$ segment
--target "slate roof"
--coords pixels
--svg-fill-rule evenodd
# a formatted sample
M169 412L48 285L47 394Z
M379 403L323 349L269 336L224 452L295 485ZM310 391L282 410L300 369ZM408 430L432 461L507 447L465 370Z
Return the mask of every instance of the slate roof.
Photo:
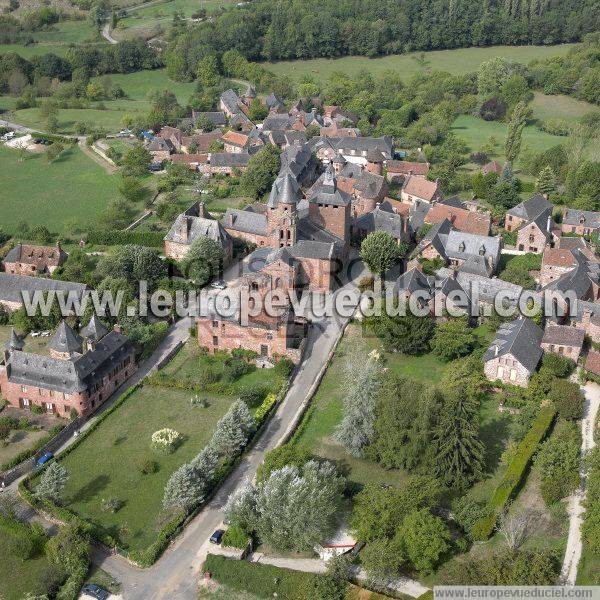
M542 214L552 212L553 205L549 202L540 194L536 194L527 200L518 204L514 207L508 210L507 214L523 219L527 221L531 221Z
M45 292L54 290L59 293L63 293L74 292L80 299L88 287L84 284L57 280L45 278L16 275L5 273L0 273L0 301L22 304L22 292L27 292L31 295L37 290Z
M13 327L11 327L11 333L9 339L4 343L4 348L8 350L22 350L25 344L22 336L18 335Z
M264 247L253 251L243 263L243 273L255 273L259 272L266 267L278 261L280 261L293 268L294 266L294 260L289 247L276 248Z
M298 240L310 240L328 243L335 243L343 246L342 240L332 233L322 228L321 228L308 218L298 220L297 233Z
M286 172L275 179L269 197L267 204L270 208L276 208L279 203L291 205L297 204L302 198L302 193L296 179Z
M390 135L377 138L369 137L351 137L329 138L330 142L335 149L347 156L351 156L353 150L356 156L366 156L371 151L375 150L381 152L385 159L391 159L393 154L393 141Z
M565 210L563 217L563 224L588 227L594 229L600 228L600 213L598 212L587 211L572 209Z
M133 355L134 351L132 346L127 337L112 330L98 341L93 349L67 360L63 360L41 355L19 351L11 352L8 359L7 370L9 381L19 384L45 388L69 394L89 389L96 383L101 383L103 378L113 369L128 356Z
M509 353L531 373L536 369L543 352L540 346L544 332L530 318L522 318L511 322L502 324L498 330L495 338L490 346L484 355L484 362L492 360L498 356L502 356ZM496 355L496 347L498 351Z
M353 186L354 189L362 193L363 197L368 199L379 198L384 193L383 191L386 184L385 178L382 176L370 173L367 171L363 171L356 180Z
M236 92L232 89L228 89L221 94L220 100L226 108L230 113L235 114L241 112L238 103L240 99Z
M226 246L229 240L229 235L220 223L211 217L198 203L194 203L191 207L177 217L164 239L171 242L179 244L190 245L199 238L206 237L218 243L223 247Z
M275 130L282 131L290 129L292 126L294 121L289 115L285 114L270 114L264 119L262 129L264 131L270 131Z
M99 340L106 335L109 331L96 315L94 314L86 326L82 328L80 332L83 337L87 339L91 339L95 341Z
M324 204L336 206L344 206L352 203L352 198L349 194L338 189L335 175L330 164L323 176L310 190L308 199L310 203Z
M65 320L62 320L49 343L48 346L51 349L61 353L81 353L82 349L83 339L67 324Z
M470 256L477 256L484 257L491 260L494 267L499 259L501 247L501 239L498 235L493 237L476 235L459 231L453 230L449 232L445 242L445 250L448 258L462 259L466 260Z
M507 282L495 277L491 278L487 276L480 275L459 269L457 273L457 279L463 289L468 293L469 297L478 296L480 302L487 304L493 304L496 297L500 292L505 292L507 302L511 305L516 305L523 291L523 287L518 285ZM441 275L449 270L447 269L441 269L439 273Z
M207 119L213 123L217 127L225 126L227 124L227 120L225 114L221 111L217 111L199 112L193 111L193 120L195 124L199 119L203 118Z
M217 167L247 167L250 158L249 154L245 152L237 153L220 153L212 153L210 156L210 165Z
M555 290L563 293L572 290L579 299L586 297L592 285L600 285L600 265L594 261L590 261L583 253L580 249L575 249L571 252L576 261L577 265L574 269L564 274L544 287L543 290Z
M583 330L575 327L560 325L547 325L542 339L542 343L560 345L567 345L581 348L583 345L585 334Z
M287 249L294 258L304 258L322 260L332 260L340 256L341 249L338 243L324 242L313 240L301 240Z
M355 218L353 226L363 232L370 233L376 231L385 231L397 240L405 240L408 236L404 228L404 216L393 212L393 210L386 210L388 205L383 204L378 206L372 211Z
M266 215L249 210L243 210L228 208L221 222L222 226L227 229L259 235L267 235L268 229Z
M394 288L394 295L397 295L403 292L413 293L417 291L425 291L430 292L433 285L433 277L429 278L425 275L417 268L413 268L401 275L396 281Z

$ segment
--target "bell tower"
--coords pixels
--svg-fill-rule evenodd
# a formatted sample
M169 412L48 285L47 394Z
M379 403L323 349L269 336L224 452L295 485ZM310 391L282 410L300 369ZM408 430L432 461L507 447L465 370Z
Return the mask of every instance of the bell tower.
M267 219L271 237L273 241L272 245L275 247L281 247L290 246L296 243L297 213L297 204L302 195L297 182L288 172L275 180L267 204Z

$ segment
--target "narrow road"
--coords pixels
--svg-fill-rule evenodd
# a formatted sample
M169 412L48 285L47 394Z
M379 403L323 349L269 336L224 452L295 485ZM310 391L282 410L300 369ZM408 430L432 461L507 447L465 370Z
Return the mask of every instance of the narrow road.
M569 498L567 510L570 518L567 543L563 565L561 572L561 580L563 584L572 586L576 584L578 568L582 552L582 544L581 527L585 511L584 506L586 492L585 487L587 475L582 466L580 488ZM585 395L584 416L582 420L582 457L596 446L594 438L596 420L600 406L600 385L590 382L581 387Z
M112 37L110 23L106 22L101 31L101 35L106 39L108 43L113 44L117 44L118 42L117 40Z
M209 503L175 540L172 545L152 567L143 570L132 566L121 556L104 554L97 550L93 558L96 565L104 569L121 582L124 596L127 600L171 599L190 600L197 598L197 585L201 566L210 548L208 540L211 533L221 524L223 516L221 510L230 494L254 476L266 453L283 442L298 422L319 378L327 367L330 354L342 333L346 320L338 318L325 318L311 327L303 362L285 398L281 403L258 440L224 482ZM337 292L353 290L358 297L354 284L350 283Z
M78 144L82 152L85 154L93 161L103 168L108 174L112 175L118 171L118 167L104 159L104 158L92 149L86 144L86 137L78 137Z

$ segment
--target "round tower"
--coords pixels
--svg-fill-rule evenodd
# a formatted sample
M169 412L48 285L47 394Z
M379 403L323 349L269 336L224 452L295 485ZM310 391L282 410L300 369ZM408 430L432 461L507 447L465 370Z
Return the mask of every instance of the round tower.
M366 166L366 170L371 173L377 175L383 175L383 169L384 157L380 151L372 150L368 150L366 157L367 161Z

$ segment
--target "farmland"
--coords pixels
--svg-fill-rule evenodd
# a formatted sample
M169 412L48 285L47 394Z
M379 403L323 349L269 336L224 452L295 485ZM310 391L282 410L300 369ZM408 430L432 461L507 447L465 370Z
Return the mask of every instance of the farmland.
M31 154L27 153L23 156L17 151L0 146L0 161L2 165L0 172L0 209L3 229L7 232L14 232L18 224L26 218L29 226L44 225L54 232L61 233L74 223L84 225L90 223L107 205L109 201L117 195L116 187L117 181L91 160L77 147L68 148L59 159L52 163L48 162L43 154Z
M407 80L412 76L424 70L441 70L456 74L461 74L476 71L480 63L494 57L502 56L525 64L533 60L566 54L573 45L565 44L556 46L510 46L480 47L386 56L372 59L363 56L347 57L336 59L318 59L302 61L284 61L265 65L277 74L289 76L296 80L308 75L323 83L335 72L341 72L352 75L364 69L375 75L388 70L397 71Z

